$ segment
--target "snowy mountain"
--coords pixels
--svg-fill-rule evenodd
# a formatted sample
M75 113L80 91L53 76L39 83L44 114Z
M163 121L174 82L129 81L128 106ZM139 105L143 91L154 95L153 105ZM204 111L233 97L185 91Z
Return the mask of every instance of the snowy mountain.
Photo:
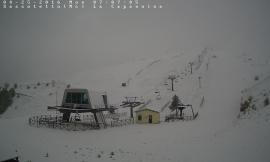
M78 74L68 82L57 81L54 86L43 83L38 87L32 82L30 90L25 87L31 83L20 85L16 93L24 94L14 100L13 104L5 113L1 115L0 122L1 135L0 142L0 160L17 155L24 161L80 161L165 161L269 161L270 157L268 153L270 146L269 142L270 136L269 126L270 118L270 107L262 104L265 98L269 97L270 87L269 82L270 70L270 57L252 53L210 48L201 48L197 50L183 51L179 53L171 53L156 57L150 57L108 66L98 69L87 69ZM106 91L110 104L119 106L126 96L135 96L146 103L145 107L161 112L161 120L164 121L164 116L171 113L168 107L168 102L170 102L173 95L177 94L183 103L193 105L195 112L199 113L198 119L191 121L164 122L154 125L131 125L123 127L83 131L70 131L54 129L30 127L27 122L28 117L39 114L55 113L47 111L47 106L61 102L64 89L68 83L74 88L88 88L95 91ZM256 103L257 111L251 111L248 115L243 113L239 119L241 98L245 98L252 95ZM171 90L171 81L167 78L171 75L177 76L174 82L174 91ZM129 111L124 109L117 109L118 112ZM125 88L120 85L126 83Z

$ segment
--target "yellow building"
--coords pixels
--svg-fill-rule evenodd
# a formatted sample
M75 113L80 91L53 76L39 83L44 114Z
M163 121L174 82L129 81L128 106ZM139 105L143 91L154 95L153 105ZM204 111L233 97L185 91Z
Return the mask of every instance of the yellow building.
M136 113L136 123L139 124L151 123L156 124L160 123L160 113L156 111L149 109L145 108L145 109L135 111Z

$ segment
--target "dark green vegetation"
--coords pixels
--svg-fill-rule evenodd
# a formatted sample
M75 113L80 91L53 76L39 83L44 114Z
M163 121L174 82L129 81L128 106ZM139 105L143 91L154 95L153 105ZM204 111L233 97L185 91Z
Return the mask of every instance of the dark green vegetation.
M13 99L15 96L16 95L15 88L9 88L9 84L5 84L4 88L0 87L0 114L4 113L7 109L13 102Z
M246 101L245 99L242 103L241 101L240 110L240 112L244 112L250 108L256 109L254 105L251 105L253 100L253 97L251 96L250 95Z

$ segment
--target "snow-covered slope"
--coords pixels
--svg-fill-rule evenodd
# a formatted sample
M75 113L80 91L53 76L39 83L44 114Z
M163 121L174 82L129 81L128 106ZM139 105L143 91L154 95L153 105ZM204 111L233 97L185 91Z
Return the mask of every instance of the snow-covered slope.
M95 91L107 91L109 102L114 105L120 105L125 96L136 96L141 100L148 103L146 107L159 111L163 121L165 115L172 112L165 106L174 94L178 95L184 104L192 104L199 116L195 121L183 122L163 123L156 125L133 125L125 127L79 132L73 132L41 128L32 128L27 125L27 120L30 115L46 113L46 105L55 105L56 99L55 92L57 91L58 103L60 103L63 91L67 84L58 82L55 87L42 85L34 89L19 88L17 92L33 96L31 97L23 96L16 98L14 104L1 116L0 123L1 134L0 157L6 157L18 154L23 161L96 161L207 161L269 161L270 157L267 152L270 148L270 144L266 141L270 140L269 121L270 107L261 107L249 119L238 119L241 99L244 90L257 94L264 90L269 92L270 88L267 79L270 74L270 61L268 57L261 57L255 54L240 53L230 50L224 50L208 48L201 48L200 50L184 51L180 53L173 53L154 58L147 58L136 60L118 65L105 67L101 69L87 69L70 80L73 88L88 88ZM171 91L169 75L176 75L175 85L175 91ZM120 86L123 82L127 83L126 87ZM193 63L191 75L190 63ZM259 80L254 80L255 76L259 76ZM117 111L124 111L123 108ZM49 157L45 157L48 152Z
M13 103L1 117L5 118L28 117L36 114L38 115L47 113L47 106L50 105L56 105L56 99L58 104L62 103L62 98L64 90L65 89L67 84L63 82L57 81L53 87L50 82L39 83L41 84L39 85L36 84L40 82L34 83L26 83L20 84L16 90L17 95L16 96ZM57 99L56 96L56 92L57 94ZM45 85L48 84L49 83L49 85Z

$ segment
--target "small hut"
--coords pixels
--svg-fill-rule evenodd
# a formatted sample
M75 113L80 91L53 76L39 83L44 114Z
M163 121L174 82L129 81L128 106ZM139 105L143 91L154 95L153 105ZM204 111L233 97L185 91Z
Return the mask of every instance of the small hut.
M136 123L138 124L142 124L151 123L156 124L160 123L160 113L157 111L156 111L146 108L143 109L135 111L136 113Z

